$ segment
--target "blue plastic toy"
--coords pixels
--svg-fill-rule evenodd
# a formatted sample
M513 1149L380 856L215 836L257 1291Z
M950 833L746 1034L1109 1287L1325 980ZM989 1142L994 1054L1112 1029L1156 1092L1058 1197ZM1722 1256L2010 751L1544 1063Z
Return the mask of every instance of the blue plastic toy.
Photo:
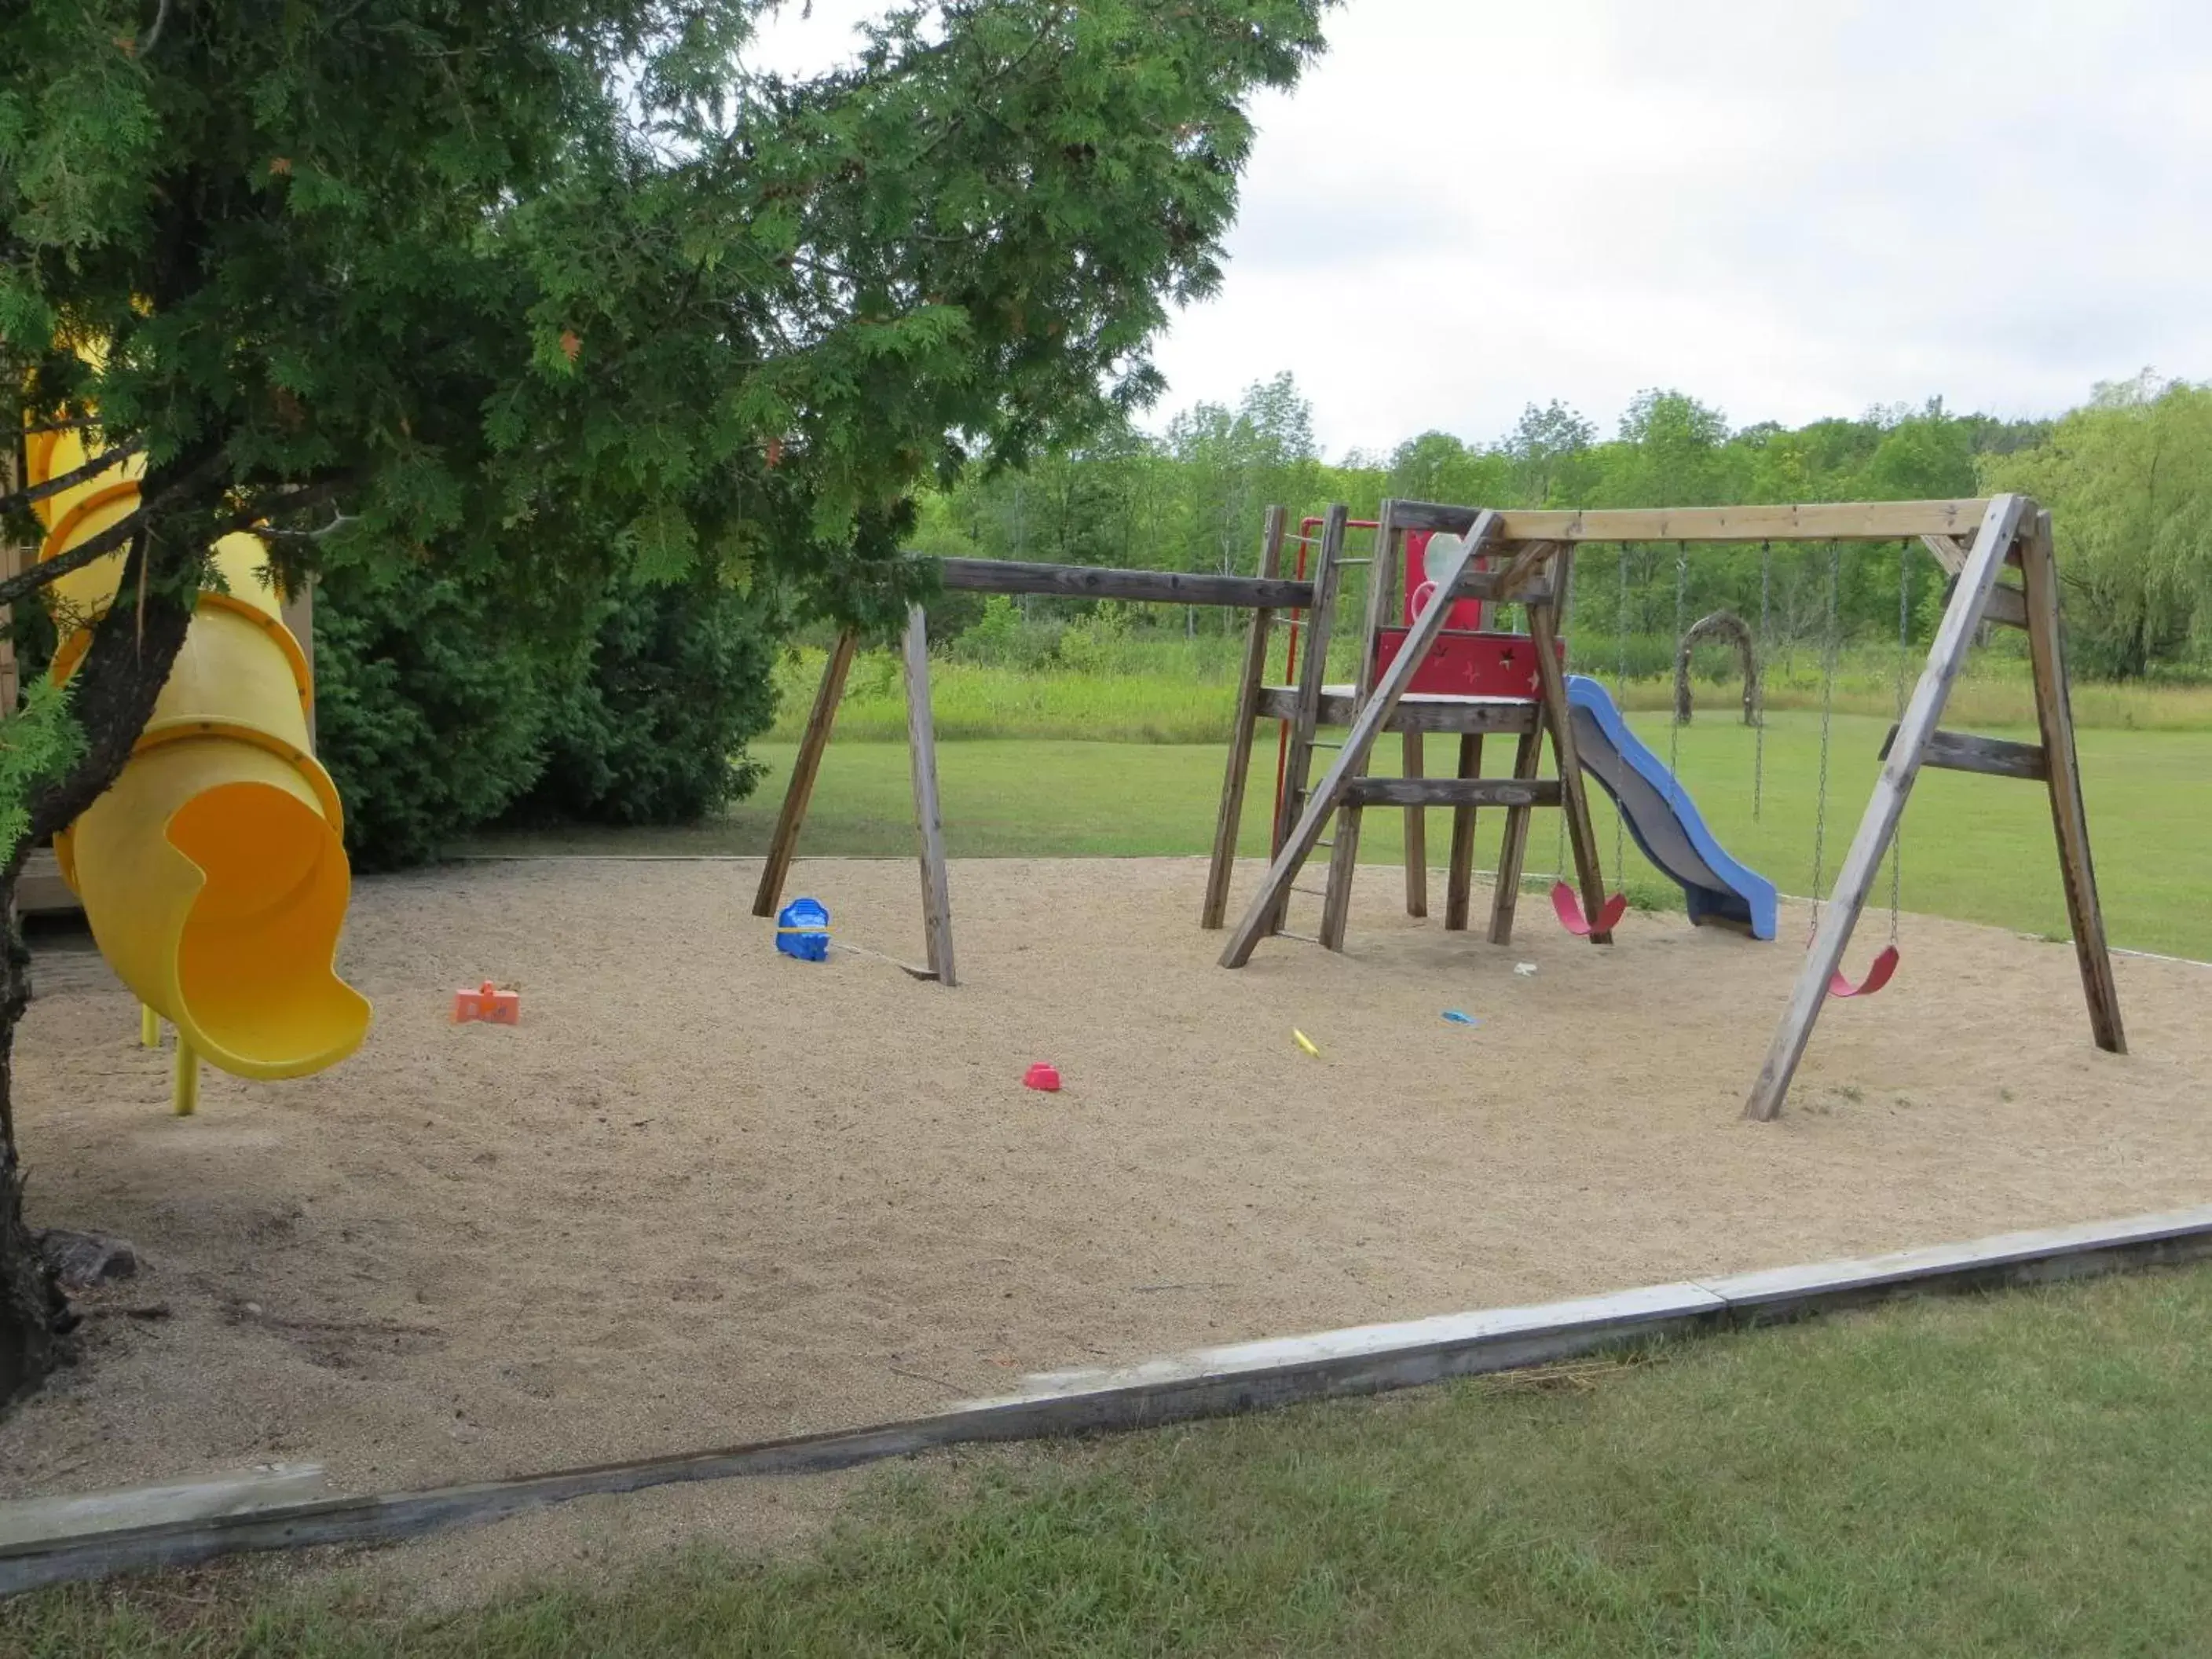
M810 896L799 896L783 907L777 915L775 947L779 952L803 961L819 962L826 960L830 942L830 912L817 900Z

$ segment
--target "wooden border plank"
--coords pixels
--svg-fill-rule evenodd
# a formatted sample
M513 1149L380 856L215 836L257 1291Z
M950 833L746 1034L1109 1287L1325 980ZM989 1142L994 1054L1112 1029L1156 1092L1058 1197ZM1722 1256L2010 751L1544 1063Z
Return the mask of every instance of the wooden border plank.
M1322 782L1314 789L1294 829L1271 866L1260 892L1231 937L1219 961L1224 967L1240 968L1249 960L1307 856L1312 852L1348 778L1360 774L1376 738L1441 632L1451 608L1443 597L1469 561L1489 538L1498 515L1485 511L1438 584L1439 591L1419 612L1404 645L1358 716Z
M1315 597L1311 583L1279 579L963 558L938 560L943 586L950 591L1011 594L1042 594L1072 598L1239 608L1301 609L1311 606Z
M1220 805L1200 917L1201 929L1217 930L1224 926L1254 742L1275 611L1267 606L1254 609L1239 681ZM1260 578L1269 580L1279 575L1288 511L1279 505L1270 505L1265 514L1260 562Z
M830 652L801 738L757 885L751 914L769 918L776 914L849 670L857 648L857 634L850 628L841 630Z
M946 862L939 787L933 710L930 694L926 613L920 605L910 606L903 647L903 667L908 704L910 762L920 855L927 966L941 985L950 988L957 985Z
M230 1515L0 1545L0 1595L125 1572L187 1566L230 1554L337 1544L381 1544L491 1522L587 1497L617 1495L672 1484L826 1472L941 1448L1135 1429L1495 1373L1726 1329L1753 1328L1923 1295L1977 1293L2212 1259L2212 1205L2116 1221L2000 1235L1969 1243L1656 1286L1533 1306L1486 1310L1203 1349L1121 1365L1032 1375L1009 1397L962 1403L942 1413L908 1421L420 1491L287 1504Z
M1769 1121L1778 1113L1886 851L1896 830L1914 781L1981 617L1983 604L2021 528L2029 505L2026 497L2006 494L1991 501L1929 652L1923 673L1899 724L1899 737L1882 768L1799 973L1792 995L1747 1102L1743 1115L1754 1121Z
M2039 511L2021 550L2031 659L2059 862L2076 954L2096 1045L2107 1052L2125 1053L2124 1031L2094 869L2070 704L2051 514Z

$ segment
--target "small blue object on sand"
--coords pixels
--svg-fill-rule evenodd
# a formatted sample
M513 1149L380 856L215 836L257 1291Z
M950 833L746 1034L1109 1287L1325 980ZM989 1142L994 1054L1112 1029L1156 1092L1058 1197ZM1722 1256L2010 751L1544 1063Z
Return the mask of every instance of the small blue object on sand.
M1445 1010L1441 1017L1448 1022L1466 1026L1478 1026L1480 1023L1479 1019L1458 1010Z
M830 942L830 913L818 901L810 896L800 896L784 906L776 917L775 947L779 952L802 960L819 963L826 960Z

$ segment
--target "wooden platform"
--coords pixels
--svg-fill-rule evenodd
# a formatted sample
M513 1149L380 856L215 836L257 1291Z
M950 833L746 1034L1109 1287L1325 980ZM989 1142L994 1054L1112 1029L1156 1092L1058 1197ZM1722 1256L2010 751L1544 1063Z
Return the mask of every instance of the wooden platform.
M15 899L17 912L22 915L71 913L82 908L78 900L60 875L56 857L51 848L40 847L29 853L17 880Z

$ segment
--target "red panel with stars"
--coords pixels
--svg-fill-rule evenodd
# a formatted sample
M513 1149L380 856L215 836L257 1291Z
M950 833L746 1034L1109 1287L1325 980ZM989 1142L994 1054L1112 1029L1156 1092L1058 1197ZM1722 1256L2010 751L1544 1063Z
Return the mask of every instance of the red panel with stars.
M1539 690L1533 641L1528 635L1504 632L1451 633L1440 639L1413 679L1409 690L1415 694L1464 696L1534 700ZM1407 637L1408 629L1385 628L1379 630L1377 676L1388 668ZM1564 666L1566 642L1559 640L1557 652Z

